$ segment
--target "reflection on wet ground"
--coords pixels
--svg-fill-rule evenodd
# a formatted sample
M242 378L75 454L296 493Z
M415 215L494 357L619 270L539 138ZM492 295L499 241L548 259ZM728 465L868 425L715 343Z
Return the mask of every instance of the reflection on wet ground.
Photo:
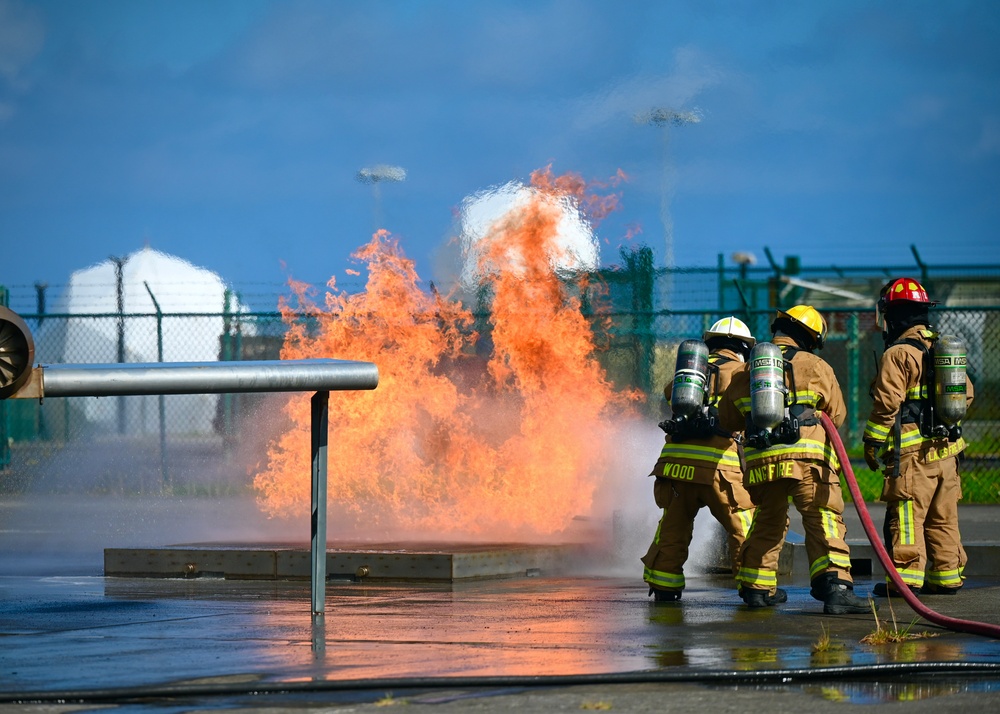
M158 702L158 714L245 704L271 703L276 707L301 701L372 706L390 690L398 700L439 702L469 698L497 701L495 711L510 710L509 696L531 701L542 685L565 706L515 707L524 710L580 709L609 699L619 711L660 711L650 706L667 696L681 710L702 707L707 693L724 689L746 709L767 707L772 713L826 710L843 702L866 704L910 700L908 711L937 711L935 702L992 702L1000 709L1000 640L948 631L919 620L903 602L881 602L880 621L928 638L878 645L861 642L877 628L872 615L826 617L804 581L783 582L790 600L776 608L748 611L726 577L690 575L682 602L650 603L636 557L609 570L591 561L571 578L540 577L433 584L335 581L328 584L326 617L311 617L309 582L190 579L102 578L100 548L189 541L191 521L211 523L218 506L195 502L189 518L175 518L145 502L109 511L104 503L46 502L35 508L0 508L0 702L21 693L170 688L185 691L186 701L175 708ZM1000 624L1000 570L980 552L977 573L957 597L926 598L924 603L950 617ZM984 542L996 532L1000 510L972 511L967 517L980 517ZM196 700L190 689L218 686L230 692L228 699L214 693ZM870 593L874 579L858 578L858 593ZM135 538L139 521L156 537ZM264 538L257 522L246 516L246 528ZM777 710L773 692L781 689L785 708ZM407 687L420 681L434 689ZM629 707L640 700L651 707Z
M812 684L799 687L804 693L829 701L872 705L896 702L912 702L962 693L993 693L1000 692L1000 680L987 680L967 678L953 678L943 679L935 677L932 682L924 681L861 681L829 682L821 684ZM762 693L784 691L785 687L740 685L739 687L712 687L720 691L746 690L751 689Z
M309 614L309 585L305 582L131 579L68 577L0 577L1 690L37 690L167 683L210 677L254 676L267 683L402 678L556 676L640 672L690 673L709 672L753 673L768 670L846 669L895 663L974 662L1000 664L1000 642L983 637L949 632L922 622L910 623L911 611L896 609L901 628L933 635L924 639L874 646L860 641L876 628L872 616L825 616L805 584L788 586L789 602L773 608L749 611L723 579L694 578L680 603L651 604L642 585L633 579L593 578L536 578L469 582L449 585L330 583L327 616L316 619ZM960 596L942 603L951 616L998 620L994 605L1000 583L976 583ZM824 696L862 697L863 688L849 691L835 684L808 690ZM925 696L929 689L915 687L891 696Z

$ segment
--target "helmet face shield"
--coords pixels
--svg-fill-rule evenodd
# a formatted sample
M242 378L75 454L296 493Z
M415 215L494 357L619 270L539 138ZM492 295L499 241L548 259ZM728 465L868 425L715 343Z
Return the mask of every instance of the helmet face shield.
M875 322L880 331L884 332L887 330L885 316L885 292L886 288L884 287L880 293L879 297L875 304Z

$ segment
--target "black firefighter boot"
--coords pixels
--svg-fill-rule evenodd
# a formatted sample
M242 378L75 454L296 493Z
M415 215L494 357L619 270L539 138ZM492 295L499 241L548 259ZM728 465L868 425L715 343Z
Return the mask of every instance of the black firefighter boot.
M837 615L846 614L864 614L879 609L868 600L857 597L853 591L853 584L840 580L836 572L827 572L816 578L811 584L810 594L817 599L823 601L825 614Z
M786 602L787 600L787 595L786 591L780 588L776 588L776 592L772 595L769 590L757 589L745 587L739 588L739 594L749 608L758 608L767 607Z

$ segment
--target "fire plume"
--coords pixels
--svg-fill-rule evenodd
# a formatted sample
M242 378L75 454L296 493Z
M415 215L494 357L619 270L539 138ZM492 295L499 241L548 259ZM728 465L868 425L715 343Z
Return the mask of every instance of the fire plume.
M387 231L379 231L353 257L367 264L366 292L350 295L338 290L331 279L323 308L309 301L307 285L293 284L300 306L281 305L289 328L281 358L337 357L377 363L381 380L376 391L333 393L330 401L329 502L339 518L377 531L420 533L426 537L544 537L562 533L575 516L590 514L596 492L614 454L614 419L629 414L636 396L615 392L598 360L593 325L582 313L579 294L587 285L560 273L556 227L567 204L589 207L598 218L614 207L614 197L587 197L585 183L572 176L553 177L547 169L532 176L533 199L503 216L482 239L477 256L482 287L490 296L488 329L492 349L483 349L484 337L473 330L476 316L458 300L420 289L416 268ZM270 443L267 467L253 479L262 509L272 516L300 516L308 512L310 495L309 398L305 395L291 398L286 409L294 427ZM310 319L299 319L304 307Z

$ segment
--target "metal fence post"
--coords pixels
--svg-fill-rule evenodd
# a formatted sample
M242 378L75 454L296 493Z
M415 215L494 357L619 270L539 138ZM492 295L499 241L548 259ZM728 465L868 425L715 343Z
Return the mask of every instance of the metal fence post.
M115 264L117 307L117 363L126 363L125 328L124 303L124 291L123 268L126 259L111 255L110 260ZM119 396L116 401L117 407L117 426L119 435L125 435L127 430L126 419L126 403L124 397Z
M322 616L325 610L326 566L327 520L326 514L327 504L327 464L329 391L320 391L315 393L311 399L312 486L311 549L311 566L312 612L314 616Z
M847 391L847 403L848 414L852 417L848 421L848 433L849 443L854 444L861 440L859 403L860 383L860 366L859 362L860 352L859 323L857 313L853 312L848 315L847 322L847 330L846 355L848 378Z
M167 460L166 444L165 403L165 396L161 393L158 397L158 407L161 475L161 489L166 489L170 483ZM157 335L157 354L159 363L163 363L163 315L160 306L147 282L143 281L153 303L156 313Z
M221 361L230 361L234 360L231 332L232 323L231 316L231 307L232 293L228 288L224 291L223 310L223 327L221 339ZM230 455L232 448L231 444L234 430L233 419L233 395L227 394L221 396L223 409L222 418L222 425L224 448L226 455Z

